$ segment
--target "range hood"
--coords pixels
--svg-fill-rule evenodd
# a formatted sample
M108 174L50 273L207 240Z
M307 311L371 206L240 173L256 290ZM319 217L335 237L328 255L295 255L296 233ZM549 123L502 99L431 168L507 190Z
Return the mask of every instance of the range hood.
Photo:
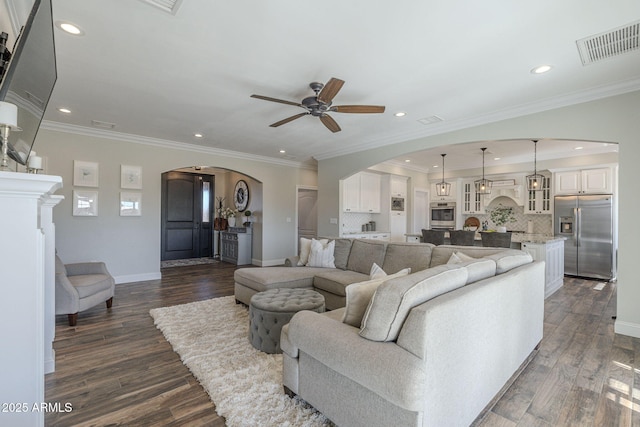
M500 197L506 197L514 201L517 206L524 206L524 191L522 185L512 184L514 185L509 185L493 186L490 194L484 195L484 202L487 207L496 199Z

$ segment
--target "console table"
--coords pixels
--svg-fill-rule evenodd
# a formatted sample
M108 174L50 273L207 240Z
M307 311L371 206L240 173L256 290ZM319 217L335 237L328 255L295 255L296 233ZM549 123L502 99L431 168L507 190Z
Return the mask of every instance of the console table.
M238 265L252 264L252 231L251 227L230 227L225 231L221 231L221 243L220 260L232 263Z

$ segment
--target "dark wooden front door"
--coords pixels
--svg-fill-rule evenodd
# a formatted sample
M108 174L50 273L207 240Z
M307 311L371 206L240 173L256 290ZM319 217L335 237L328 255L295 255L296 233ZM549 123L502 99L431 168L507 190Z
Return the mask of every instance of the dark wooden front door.
M180 172L167 172L162 175L161 230L162 234L161 241L162 248L161 253L161 260L171 260L204 257L212 257L212 225L213 221L214 177L210 175L203 175Z

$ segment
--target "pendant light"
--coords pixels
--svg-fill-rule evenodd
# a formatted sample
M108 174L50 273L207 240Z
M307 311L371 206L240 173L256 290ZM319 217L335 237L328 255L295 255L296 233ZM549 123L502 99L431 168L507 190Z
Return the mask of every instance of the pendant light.
M538 140L532 140L534 144L534 175L526 175L527 183L527 189L530 191L538 191L543 189L542 187L543 181L545 177L542 175L537 173L537 144Z
M442 158L442 181L436 184L436 194L439 196L450 196L450 192L451 184L444 181L444 159L446 155L447 154L441 154Z
M492 181L485 179L485 162L484 160L486 147L481 148L483 161L482 164L482 179L474 181L476 194L490 194L491 192Z

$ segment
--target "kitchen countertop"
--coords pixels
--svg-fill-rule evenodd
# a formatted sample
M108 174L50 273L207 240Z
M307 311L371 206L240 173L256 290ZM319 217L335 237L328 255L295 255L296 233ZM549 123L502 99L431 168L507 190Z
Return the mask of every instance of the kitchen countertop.
M551 241L560 240L566 240L566 238L554 236L549 234L539 233L529 233L519 232L515 231L517 232L512 232L512 242L517 243L529 242L532 243L546 243ZM405 234L405 236L410 237L422 237L422 234ZM481 240L480 232L476 232L475 240ZM448 233L445 233L445 238L449 238Z
M343 233L343 236L355 235L370 234L390 234L390 231L379 231L375 230L377 231L359 231L347 232Z

